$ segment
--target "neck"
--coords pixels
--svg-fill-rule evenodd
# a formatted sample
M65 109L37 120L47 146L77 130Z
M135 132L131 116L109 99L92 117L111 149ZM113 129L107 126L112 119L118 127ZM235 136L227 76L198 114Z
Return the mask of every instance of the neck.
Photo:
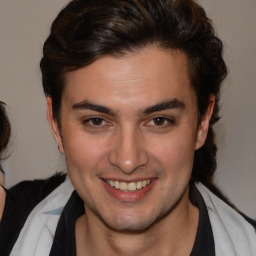
M100 221L95 226L95 220L92 220L90 214L83 215L77 220L76 227L76 237L77 255L80 256L92 255L90 256L110 255L114 256L118 255L129 256L139 255L144 256L167 255L180 256L189 255L192 250L195 239L198 224L199 214L198 209L191 204L187 197L186 202L179 203L171 212L156 222L146 230L139 232L121 232L113 230L108 227Z

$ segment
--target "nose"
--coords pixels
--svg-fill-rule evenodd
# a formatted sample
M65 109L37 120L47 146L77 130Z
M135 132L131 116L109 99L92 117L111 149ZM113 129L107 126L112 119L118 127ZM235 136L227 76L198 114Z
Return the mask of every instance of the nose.
M114 136L116 137L113 140L113 145L112 149L109 154L109 160L111 164L119 168L122 172L126 174L130 174L140 167L146 166L149 160L148 154L146 148L142 134L134 128L135 129L131 129L127 128L129 129L124 129L120 130L119 134Z

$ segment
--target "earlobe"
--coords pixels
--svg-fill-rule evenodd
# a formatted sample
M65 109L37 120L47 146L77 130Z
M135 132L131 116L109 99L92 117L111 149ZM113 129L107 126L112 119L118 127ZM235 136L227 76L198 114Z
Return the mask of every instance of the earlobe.
M208 132L209 127L209 123L213 112L215 101L215 97L212 93L209 97L209 102L206 113L201 117L201 121L198 128L197 135L196 145L195 150L196 150L203 146L206 140Z
M52 105L52 99L51 97L47 97L47 119L50 125L52 133L54 137L57 144L58 144L58 148L59 152L64 154L64 152L62 140L59 129L57 122L54 118L53 116Z

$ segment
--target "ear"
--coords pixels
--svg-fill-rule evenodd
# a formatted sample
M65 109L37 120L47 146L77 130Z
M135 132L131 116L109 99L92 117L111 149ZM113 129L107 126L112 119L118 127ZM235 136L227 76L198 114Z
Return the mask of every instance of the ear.
M201 121L198 128L197 135L196 145L195 150L196 150L203 146L206 140L208 132L209 125L210 119L211 118L214 107L215 101L215 97L212 93L209 97L209 101L207 109L205 114L201 117Z
M47 118L51 128L51 130L57 144L58 144L58 148L59 152L64 154L64 150L62 140L60 133L60 131L57 122L54 118L53 116L52 105L52 99L51 97L47 97Z

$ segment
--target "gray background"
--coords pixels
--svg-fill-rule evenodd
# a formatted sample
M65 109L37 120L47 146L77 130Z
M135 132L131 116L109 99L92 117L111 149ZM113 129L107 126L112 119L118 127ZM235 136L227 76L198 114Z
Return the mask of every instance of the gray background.
M13 131L12 137L8 153L12 155L3 163L6 173L6 185L10 186L24 179L41 178L47 177L56 171L65 170L64 160L59 154L46 120L46 105L41 86L41 78L39 67L43 42L48 34L51 22L58 12L68 1L64 0L0 0L0 29L1 33L0 46L0 99L8 104L7 110L11 120ZM229 68L229 76L224 84L222 92L222 105L221 112L222 118L215 128L217 132L218 156L218 169L215 176L215 182L235 205L251 217L256 218L256 138L255 134L256 118L256 81L255 77L256 57L256 33L255 29L256 17L256 0L201 0L200 2L205 8L209 16L214 22L216 28L225 45L225 59Z

